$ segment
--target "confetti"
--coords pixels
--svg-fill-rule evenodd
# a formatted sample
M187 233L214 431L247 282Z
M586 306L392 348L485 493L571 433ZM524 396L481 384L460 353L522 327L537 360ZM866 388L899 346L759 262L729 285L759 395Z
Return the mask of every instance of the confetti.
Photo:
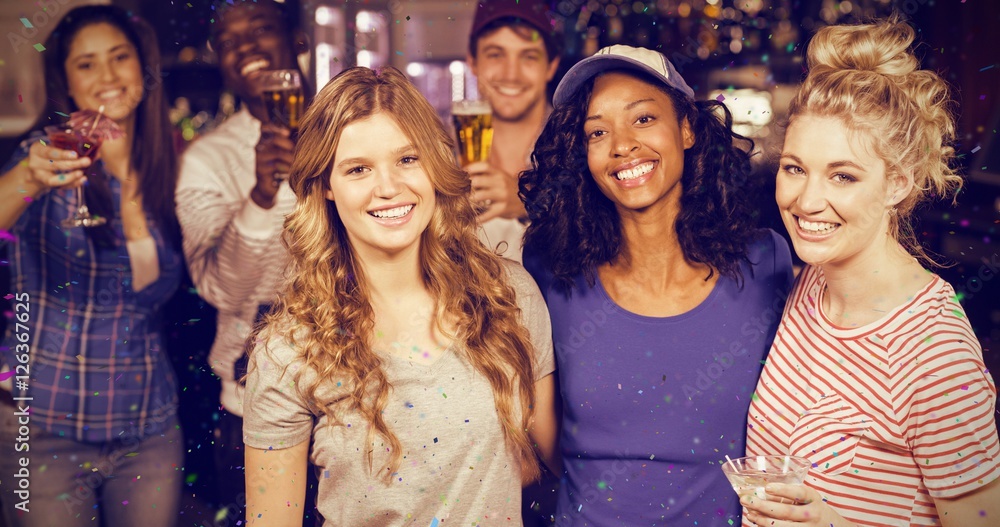
M46 51L44 50L46 49L43 44L39 43L35 43L34 47L38 52Z
M24 17L20 17L20 20L25 27L29 29L33 29L34 27L28 19Z

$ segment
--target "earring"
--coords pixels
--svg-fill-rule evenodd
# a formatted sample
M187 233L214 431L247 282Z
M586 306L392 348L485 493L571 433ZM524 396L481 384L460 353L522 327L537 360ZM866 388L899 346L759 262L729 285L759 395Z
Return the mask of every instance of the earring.
M889 209L888 214L891 216L896 215L897 211L897 207L893 207Z

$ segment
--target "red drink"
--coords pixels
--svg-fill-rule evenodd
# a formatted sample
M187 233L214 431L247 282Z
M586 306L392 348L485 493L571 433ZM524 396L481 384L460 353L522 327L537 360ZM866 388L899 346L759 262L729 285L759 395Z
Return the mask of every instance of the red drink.
M95 160L96 155L101 144L101 140L85 137L70 128L56 127L46 127L46 131L49 139L53 147L65 150L75 151L78 155L90 157L92 161Z

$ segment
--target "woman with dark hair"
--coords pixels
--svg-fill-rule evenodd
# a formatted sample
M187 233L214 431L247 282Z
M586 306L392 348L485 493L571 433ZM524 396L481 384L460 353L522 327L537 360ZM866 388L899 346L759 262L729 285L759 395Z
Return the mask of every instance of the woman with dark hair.
M161 308L181 281L182 265L174 206L176 164L161 81L159 52L150 25L115 6L84 6L67 12L46 42L45 60L48 108L0 175L0 228L13 234L9 250L18 311L26 313L21 327L2 350L0 366L15 373L16 384L0 391L4 403L30 404L30 412L19 419L11 408L0 417L0 471L11 476L28 462L31 500L17 493L17 486L4 484L3 507L7 523L14 526L91 525L123 525L168 526L175 520L180 489L181 435L176 420L176 381L163 348ZM125 132L122 138L104 140L95 161L53 146L38 129L80 109L96 112ZM67 227L62 223L78 209L76 188L82 185L90 212L107 220L103 226ZM14 447L27 430L31 437L25 448Z
M731 116L721 103L694 101L693 91L660 52L619 45L605 48L571 68L555 91L553 112L534 150L533 168L522 175L521 187L531 222L526 234L525 261L545 296L551 317L563 404L561 443L565 475L558 502L557 525L727 525L739 519L740 505L718 465L721 458L743 456L745 416L766 350L770 344L793 276L788 245L773 232L755 229L751 195L749 154L736 145L744 139L731 131Z

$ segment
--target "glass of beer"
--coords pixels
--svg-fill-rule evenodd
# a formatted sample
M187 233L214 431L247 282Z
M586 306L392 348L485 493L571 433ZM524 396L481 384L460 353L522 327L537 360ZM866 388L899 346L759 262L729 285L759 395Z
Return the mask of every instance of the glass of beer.
M67 125L46 126L44 130L51 145L58 149L74 151L81 157L89 157L94 162L102 141L100 137L77 130ZM73 215L62 222L63 227L92 227L106 224L106 218L91 215L86 204L82 184L75 189L77 200L77 210Z
M304 96L300 74L297 70L291 69L260 72L258 79L269 118L271 122L289 128L294 136L297 130L304 108Z
M487 160L492 146L493 136L492 111L487 100L460 100L452 102L452 118L457 137L457 145L460 163L464 166L473 163Z

